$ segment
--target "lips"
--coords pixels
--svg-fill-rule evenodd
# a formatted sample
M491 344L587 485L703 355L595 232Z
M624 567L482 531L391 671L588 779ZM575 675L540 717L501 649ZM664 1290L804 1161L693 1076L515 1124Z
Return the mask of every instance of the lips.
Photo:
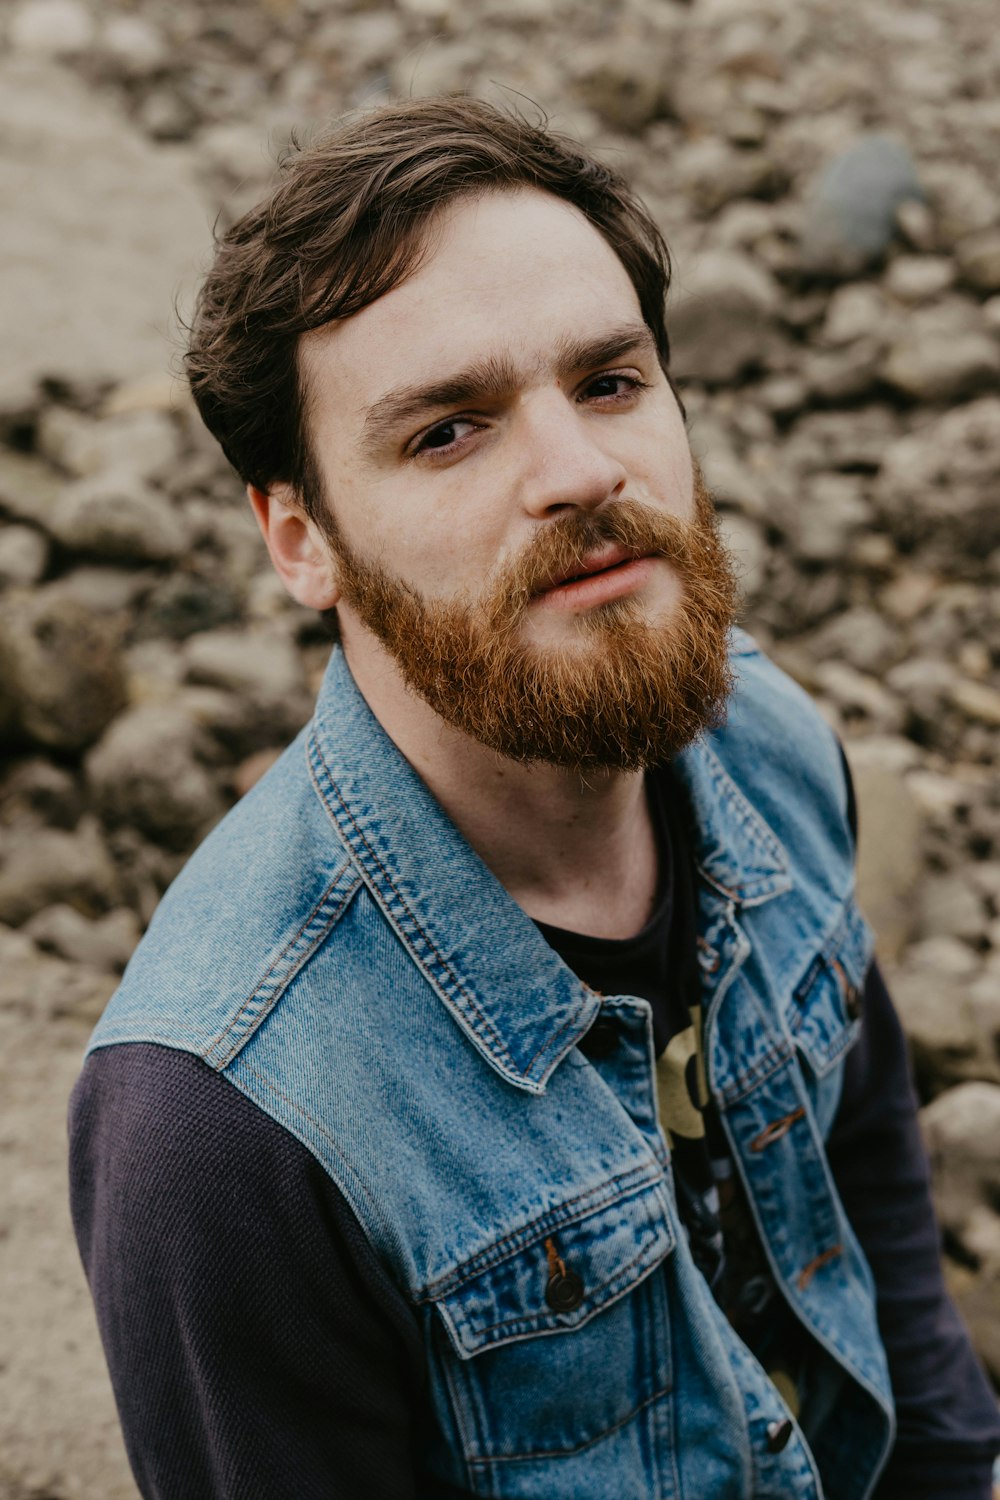
M581 562L574 564L571 569L562 572L546 581L537 591L539 595L599 574L607 572L626 563L634 562L644 554L620 546L610 545L592 554Z

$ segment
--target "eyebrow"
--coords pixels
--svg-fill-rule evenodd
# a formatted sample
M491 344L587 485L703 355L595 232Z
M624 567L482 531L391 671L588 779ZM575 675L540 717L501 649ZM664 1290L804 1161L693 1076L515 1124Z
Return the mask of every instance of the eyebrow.
M520 378L514 362L507 356L491 356L438 381L408 385L391 390L375 400L366 412L362 430L362 447L367 456L373 456L402 427L435 409L463 406L482 401L496 400L510 394L517 386ZM558 347L556 364L559 377L563 378L579 370L600 367L636 350L656 354L656 343L651 331L644 322L630 322L588 337L564 339Z

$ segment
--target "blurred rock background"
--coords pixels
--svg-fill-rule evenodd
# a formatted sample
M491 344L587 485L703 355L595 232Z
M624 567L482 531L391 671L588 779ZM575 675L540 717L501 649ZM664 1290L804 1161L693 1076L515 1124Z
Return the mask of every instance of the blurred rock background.
M163 890L192 848L304 722L329 648L314 619L288 602L271 573L239 486L168 374L174 298L183 306L210 249L210 223L228 224L260 196L290 131L390 96L457 90L533 100L631 176L664 229L676 261L670 324L693 437L743 573L746 624L817 700L845 740L861 803L860 885L912 1046L952 1285L988 1368L1000 1383L1000 174L1000 43L993 0L881 0L864 7L833 0L624 0L198 0L11 0L0 13L0 302L5 346L0 381L0 1034L4 1188L0 1248L0 1500L112 1500L134 1496L64 1203L63 1111L86 1037Z

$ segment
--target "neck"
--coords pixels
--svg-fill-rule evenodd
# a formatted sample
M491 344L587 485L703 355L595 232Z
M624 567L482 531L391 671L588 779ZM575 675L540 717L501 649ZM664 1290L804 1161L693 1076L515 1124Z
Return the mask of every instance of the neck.
M348 638L344 651L356 682L377 719L470 844L523 910L535 920L600 937L619 938L633 935L643 926L653 907L658 879L657 851L642 772L601 771L584 773L546 764L523 764L506 759L446 723L404 683L386 651L354 650Z

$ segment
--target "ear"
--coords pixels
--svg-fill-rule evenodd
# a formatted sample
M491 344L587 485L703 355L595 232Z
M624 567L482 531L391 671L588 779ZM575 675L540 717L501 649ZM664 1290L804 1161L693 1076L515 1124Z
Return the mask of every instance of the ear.
M248 484L247 494L274 566L289 594L298 602L310 608L322 611L334 607L338 601L339 591L327 542L316 523L307 516L290 485L278 482L268 492Z

